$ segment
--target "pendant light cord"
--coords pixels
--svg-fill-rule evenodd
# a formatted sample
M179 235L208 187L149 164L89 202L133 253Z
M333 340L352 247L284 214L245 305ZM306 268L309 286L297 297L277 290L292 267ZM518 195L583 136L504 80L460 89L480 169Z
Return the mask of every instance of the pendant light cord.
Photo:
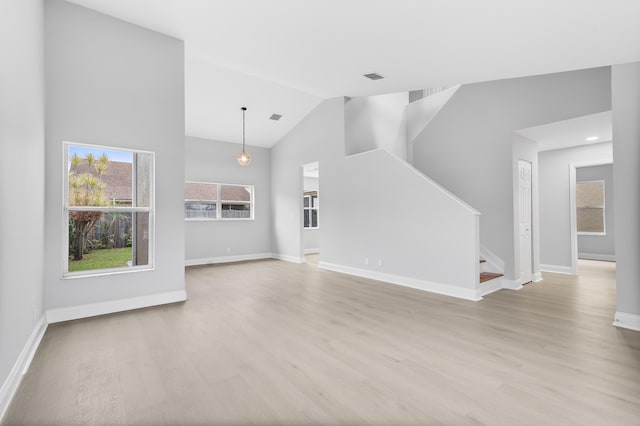
M242 152L245 152L244 147L244 114L247 110L247 107L243 107L241 108L242 110Z

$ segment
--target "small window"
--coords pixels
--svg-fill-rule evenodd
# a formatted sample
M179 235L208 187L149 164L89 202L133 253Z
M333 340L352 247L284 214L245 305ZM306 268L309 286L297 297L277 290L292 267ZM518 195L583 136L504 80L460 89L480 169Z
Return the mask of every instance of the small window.
M577 229L578 234L585 235L606 235L605 222L605 203L604 180L597 181L576 182L576 207Z
M216 183L196 182L187 181L185 184L185 219L190 220L253 220L253 197L254 187L250 185L220 184Z
M64 204L65 223L64 232L67 248L64 258L64 276L79 276L153 268L153 211L154 153L95 146L65 143Z
M319 199L317 191L304 192L303 206L304 208L303 213L304 229L317 229L319 226Z

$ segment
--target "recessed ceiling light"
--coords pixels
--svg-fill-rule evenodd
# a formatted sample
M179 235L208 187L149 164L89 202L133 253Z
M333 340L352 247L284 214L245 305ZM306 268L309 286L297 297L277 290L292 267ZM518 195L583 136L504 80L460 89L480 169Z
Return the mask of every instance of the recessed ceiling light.
M597 136L590 136L592 137L588 137L587 136L586 141L595 141L599 139L599 137Z
M282 115L278 114L274 114L276 113L272 114L269 118L272 120L277 121L282 118Z
M376 73L367 73L369 74L364 74L363 76L369 79L373 80L377 80L385 78L383 76Z

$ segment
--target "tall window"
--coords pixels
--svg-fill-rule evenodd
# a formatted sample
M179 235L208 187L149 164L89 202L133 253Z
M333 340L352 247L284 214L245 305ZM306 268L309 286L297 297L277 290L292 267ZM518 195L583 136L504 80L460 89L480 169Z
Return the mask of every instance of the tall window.
M190 220L254 220L254 187L250 185L225 184L187 181L185 184L185 219Z
M65 143L64 147L66 160L64 177L65 204L64 209L66 250L64 262L64 276L73 276L145 269L153 268L154 168L154 154L150 152L127 150L96 146Z
M605 203L604 180L576 182L576 203L577 233L584 235L605 235L606 231L605 226Z
M317 191L310 191L304 193L304 209L303 213L304 229L315 229L319 227L319 200Z

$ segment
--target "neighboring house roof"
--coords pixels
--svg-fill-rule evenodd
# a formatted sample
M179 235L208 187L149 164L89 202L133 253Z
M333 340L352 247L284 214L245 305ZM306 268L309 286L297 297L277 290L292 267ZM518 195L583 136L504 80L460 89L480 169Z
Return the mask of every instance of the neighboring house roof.
M110 161L108 167L102 175L101 180L106 184L105 193L105 198L112 200L132 200L132 163ZM78 174L88 173L97 176L97 173L94 167L90 167L84 158L76 167L71 166L70 171Z
M217 184L190 182L185 182L185 199L190 200L217 200ZM221 199L224 201L244 201L249 202L251 194L244 186L238 185L229 185L221 184Z

